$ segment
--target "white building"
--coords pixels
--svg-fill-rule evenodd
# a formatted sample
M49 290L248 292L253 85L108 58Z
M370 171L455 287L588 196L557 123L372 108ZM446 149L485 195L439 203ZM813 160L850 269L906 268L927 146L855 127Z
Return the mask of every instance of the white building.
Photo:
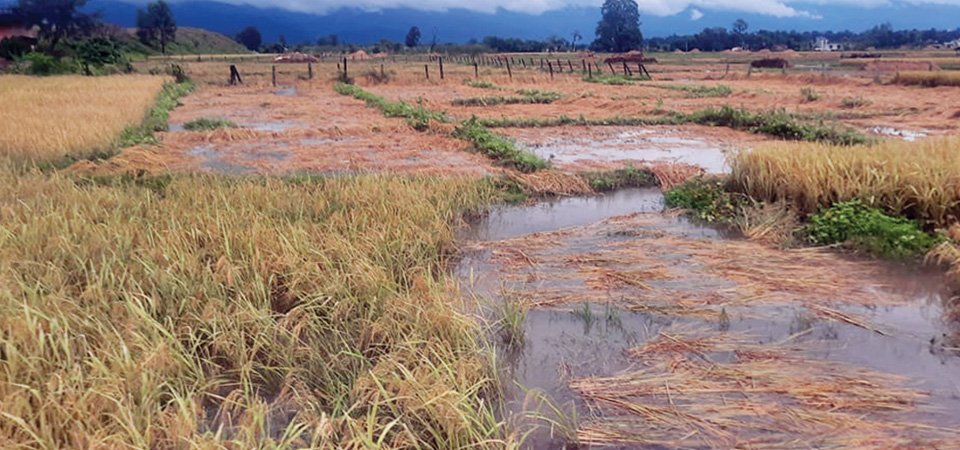
M831 43L826 37L820 37L816 39L814 50L820 52L831 52L842 51L842 44L835 43Z

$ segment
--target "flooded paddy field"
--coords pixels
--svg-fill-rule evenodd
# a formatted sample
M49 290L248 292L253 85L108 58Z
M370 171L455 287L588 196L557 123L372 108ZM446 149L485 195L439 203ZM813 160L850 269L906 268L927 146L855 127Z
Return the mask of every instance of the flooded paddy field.
M487 300L494 315L504 303L514 302L527 311L519 342L499 346L501 369L509 391L508 415L552 414L556 407L544 407L530 392L541 392L576 422L576 442L626 448L668 448L793 447L802 443L815 447L850 446L880 448L892 446L949 447L958 436L960 404L960 358L950 342L942 308L949 295L940 274L844 257L822 250L780 250L747 241L731 233L698 225L664 210L658 190L632 190L599 197L496 210L466 233L467 255L455 272L472 293ZM554 448L557 437L538 432L535 448Z

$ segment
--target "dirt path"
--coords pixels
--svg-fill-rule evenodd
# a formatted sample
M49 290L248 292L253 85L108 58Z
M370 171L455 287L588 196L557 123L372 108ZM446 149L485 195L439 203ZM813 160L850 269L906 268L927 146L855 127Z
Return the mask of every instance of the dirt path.
M556 204L501 210L474 230L470 255L458 270L476 293L498 299L517 299L529 308L523 346L501 349L505 373L524 387L542 390L559 402L573 401L578 411L577 439L580 443L623 447L714 448L766 447L952 448L957 445L960 404L960 359L942 338L949 331L941 320L941 303L948 298L937 275L845 258L824 250L786 251L723 235L662 211L658 191L632 191L594 200L571 199ZM522 390L516 390L513 412L529 411ZM543 436L535 438L534 446L547 449L557 443Z

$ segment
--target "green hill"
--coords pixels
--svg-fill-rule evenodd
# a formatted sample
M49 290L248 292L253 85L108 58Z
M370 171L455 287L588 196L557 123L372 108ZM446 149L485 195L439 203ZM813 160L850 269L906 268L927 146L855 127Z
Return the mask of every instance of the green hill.
M175 42L167 44L167 54L229 54L250 53L246 48L232 39L222 34L198 28L181 27L177 30ZM160 54L159 49L145 46L136 39L136 29L128 29L130 40L129 45L132 51L147 54Z

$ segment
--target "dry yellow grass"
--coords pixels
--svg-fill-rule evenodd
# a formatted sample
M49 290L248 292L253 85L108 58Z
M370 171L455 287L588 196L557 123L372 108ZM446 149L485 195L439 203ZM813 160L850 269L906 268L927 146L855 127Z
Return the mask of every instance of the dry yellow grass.
M812 213L838 202L859 199L868 204L936 226L947 226L960 217L960 137L947 137L916 142L888 141L872 146L842 147L805 143L777 143L736 155L732 161L732 178L738 189L758 200L791 202L801 213Z
M162 76L125 76L97 77L70 76L43 78L20 76L0 76L0 98L4 99L0 113L0 156L6 156L16 160L48 161L62 158L68 155L83 154L105 149L114 143L125 128L139 124L151 108L166 79Z
M960 71L918 72L901 72L894 78L894 83L905 85L911 85L928 87L949 86L960 87Z

